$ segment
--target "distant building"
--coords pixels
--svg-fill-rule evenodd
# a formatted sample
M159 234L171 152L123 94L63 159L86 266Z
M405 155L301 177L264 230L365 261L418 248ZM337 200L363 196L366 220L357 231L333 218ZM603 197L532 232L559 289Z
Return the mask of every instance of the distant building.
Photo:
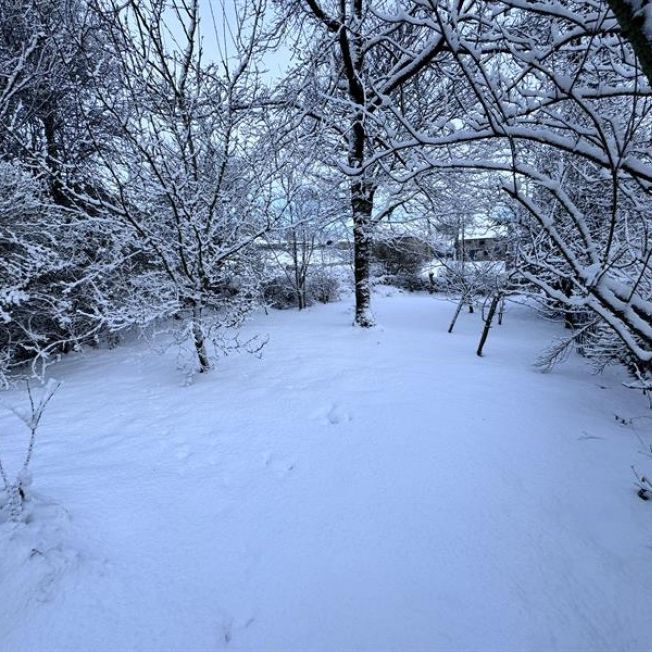
M466 261L480 261L487 260L492 261L505 259L506 247L503 239L491 234L479 236L474 235L466 237L457 241L456 246L457 257Z

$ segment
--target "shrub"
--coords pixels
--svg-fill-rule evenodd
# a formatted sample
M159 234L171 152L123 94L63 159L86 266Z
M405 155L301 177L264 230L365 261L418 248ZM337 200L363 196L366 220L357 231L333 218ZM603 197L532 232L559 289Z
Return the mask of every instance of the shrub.
M266 305L278 309L284 310L299 307L299 301L298 290L285 275L280 275L262 283L262 297ZM335 301L339 298L339 282L336 277L322 270L311 272L306 280L304 291L305 307L312 305L316 302L323 303L329 303Z
M432 292L433 288L428 278L425 278L417 273L410 273L404 272L399 274L389 275L385 278L387 283L394 286L410 292L425 291Z
M328 303L336 301L339 297L339 281L335 276L331 275L321 269L311 274L308 281L308 296L315 301L322 303Z
M281 275L273 278L267 281L262 284L262 296L265 303L273 308L284 310L285 309L298 308L299 304L299 300L296 288L293 287L285 275ZM309 293L306 293L306 306L311 304Z
M375 259L384 265L386 273L394 275L405 274L417 274L423 265L434 257L435 252L432 246L426 242L413 236L400 236L374 242L373 251Z
M8 408L24 425L30 433L22 464L17 473L11 475L0 457L0 480L2 484L0 491L0 523L6 520L17 521L22 520L24 504L29 498L29 488L31 484L30 463L32 459L37 435L42 416L50 401L61 384L51 379L44 388L40 396L35 396L28 382L27 389L29 403L29 411L22 411L9 407Z

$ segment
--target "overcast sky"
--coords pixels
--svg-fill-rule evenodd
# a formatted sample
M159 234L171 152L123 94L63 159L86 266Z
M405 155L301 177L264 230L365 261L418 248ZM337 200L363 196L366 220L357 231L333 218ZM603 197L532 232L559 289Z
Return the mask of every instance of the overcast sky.
M227 52L233 52L233 44L229 37L228 28L224 30L224 17L230 25L235 25L235 0L200 0L201 31L205 58L212 61L220 59L226 44ZM286 71L290 60L290 51L284 46L274 52L270 52L265 56L264 65L269 70L268 74L271 79L277 79ZM175 28L169 25L175 33L179 26Z

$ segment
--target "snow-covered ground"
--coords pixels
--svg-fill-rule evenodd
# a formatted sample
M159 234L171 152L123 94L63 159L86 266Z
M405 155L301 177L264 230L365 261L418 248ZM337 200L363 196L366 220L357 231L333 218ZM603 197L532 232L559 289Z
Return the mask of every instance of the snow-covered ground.
M545 375L531 366L537 354L559 330L522 307L510 307L504 325L492 331L483 360L473 354L480 330L479 315L462 314L454 335L445 333L454 305L428 296L376 297L377 329L351 328L351 307L347 302L257 317L248 329L271 335L262 359L245 354L228 357L212 372L184 388L172 352L158 357L141 342L69 358L53 370L64 383L45 415L33 465L34 491L53 502L39 503L28 526L0 525L0 649L7 652L75 652L248 650L253 652L574 651L643 652L652 649L652 505L636 498L631 467L651 471L638 437L652 441L650 412L640 394L624 389L616 372L594 376L579 357ZM0 417L0 444L15 463L18 443L12 419Z

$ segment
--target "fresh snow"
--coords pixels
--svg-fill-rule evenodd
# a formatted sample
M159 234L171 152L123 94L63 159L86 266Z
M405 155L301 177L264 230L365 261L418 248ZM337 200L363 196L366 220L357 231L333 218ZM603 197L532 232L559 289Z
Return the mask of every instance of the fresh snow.
M63 384L44 416L32 466L34 496L27 526L0 525L0 649L7 652L146 652L230 650L265 652L648 651L652 643L652 503L637 499L631 465L650 475L652 461L639 453L652 440L650 412L640 393L625 389L617 372L595 375L577 356L545 375L532 366L538 354L561 330L524 307L510 305L503 326L492 329L483 359L474 354L481 327L480 314L462 314L452 336L445 332L455 305L426 295L376 296L376 329L353 329L349 303L257 316L247 329L271 336L261 359L243 353L220 361L213 372L184 387L173 351L157 356L142 342L71 356L53 370ZM19 462L24 434L8 412L0 418L0 446L14 469ZM5 394L4 401L19 402L20 393Z

